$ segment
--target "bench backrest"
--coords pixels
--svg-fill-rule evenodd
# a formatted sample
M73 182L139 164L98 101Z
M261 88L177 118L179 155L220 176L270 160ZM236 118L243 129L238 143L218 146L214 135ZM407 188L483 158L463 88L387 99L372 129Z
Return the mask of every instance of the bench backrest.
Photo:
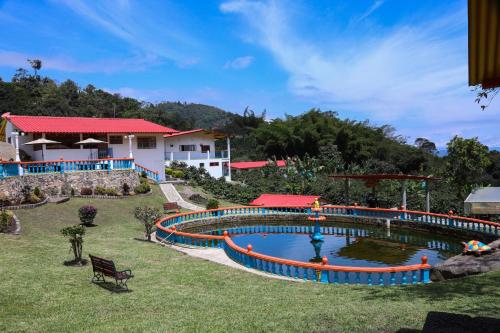
M164 203L163 207L164 207L165 210L169 210L178 209L178 204L175 202L167 202L169 203Z
M116 274L116 270L115 265L113 261L89 255L90 256L94 272L99 272L105 275L109 276L113 276Z

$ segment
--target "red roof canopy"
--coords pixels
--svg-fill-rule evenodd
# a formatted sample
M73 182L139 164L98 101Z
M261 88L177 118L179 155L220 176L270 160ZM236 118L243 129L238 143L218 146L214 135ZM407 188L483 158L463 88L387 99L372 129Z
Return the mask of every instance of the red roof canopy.
M274 194L263 194L249 204L256 206L312 206L315 200L320 198L320 196L304 195L296 195Z
M249 169L260 168L264 167L268 165L269 161L250 161L246 162L235 162L231 163L231 168L238 169ZM284 167L285 165L285 161L283 160L278 160L277 162L277 166L280 167Z
M156 133L161 134L176 133L179 131L166 127L141 119L115 118L99 118L77 117L58 117L36 116L25 116L11 115L7 113L1 116L8 120L23 132L30 133Z

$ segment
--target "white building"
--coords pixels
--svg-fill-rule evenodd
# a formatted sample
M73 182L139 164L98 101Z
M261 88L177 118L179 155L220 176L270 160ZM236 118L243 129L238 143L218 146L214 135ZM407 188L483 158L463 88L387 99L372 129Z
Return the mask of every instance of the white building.
M16 147L16 161L21 161L19 150L23 151L28 155L30 160L43 163L49 161L66 161L70 162L103 159L133 158L135 164L139 167L156 173L159 180L165 180L165 166L170 164L172 160L182 161L188 164L198 167L203 167L214 177L218 178L224 176L230 181L230 143L227 139L227 151L215 152L215 141L223 136L199 129L182 132L141 119L64 117L26 116L11 115L7 113L2 116L2 122L0 138ZM27 145L27 143L41 138L58 142L49 144ZM89 145L78 144L76 143L89 138L102 141L102 143Z

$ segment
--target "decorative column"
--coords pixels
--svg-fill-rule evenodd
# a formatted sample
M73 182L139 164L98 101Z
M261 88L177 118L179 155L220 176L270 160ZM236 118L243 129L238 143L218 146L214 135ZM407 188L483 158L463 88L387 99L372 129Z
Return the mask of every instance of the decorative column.
M15 160L16 162L20 162L21 160L20 161L19 142L19 137L20 133L18 132L13 132L10 134L14 135L15 151ZM18 163L18 175L23 175L23 171L24 171L20 163Z
M45 161L45 157L47 153L46 144L42 144L42 157L43 161ZM42 138L44 139L46 138L46 134L44 133L42 133Z
M15 160L16 162L20 162L19 142L19 132L13 132L15 145Z
M228 135L227 137L227 147L228 167L228 180L231 181L231 152L230 139Z
M127 136L128 140L129 152L129 158L133 158L132 145L132 140L134 137L135 136L131 134Z

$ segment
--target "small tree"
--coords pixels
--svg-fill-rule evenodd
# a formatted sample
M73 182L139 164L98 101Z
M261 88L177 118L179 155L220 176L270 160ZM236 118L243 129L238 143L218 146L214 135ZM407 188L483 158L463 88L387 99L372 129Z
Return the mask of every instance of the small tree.
M151 241L151 234L156 221L162 216L159 209L152 207L145 206L143 207L136 207L134 211L135 218L139 220L143 224L145 228L145 233L148 241Z
M83 237L85 233L85 228L80 225L74 225L61 229L61 234L66 237L68 237L75 257L75 263L82 263L82 257Z

